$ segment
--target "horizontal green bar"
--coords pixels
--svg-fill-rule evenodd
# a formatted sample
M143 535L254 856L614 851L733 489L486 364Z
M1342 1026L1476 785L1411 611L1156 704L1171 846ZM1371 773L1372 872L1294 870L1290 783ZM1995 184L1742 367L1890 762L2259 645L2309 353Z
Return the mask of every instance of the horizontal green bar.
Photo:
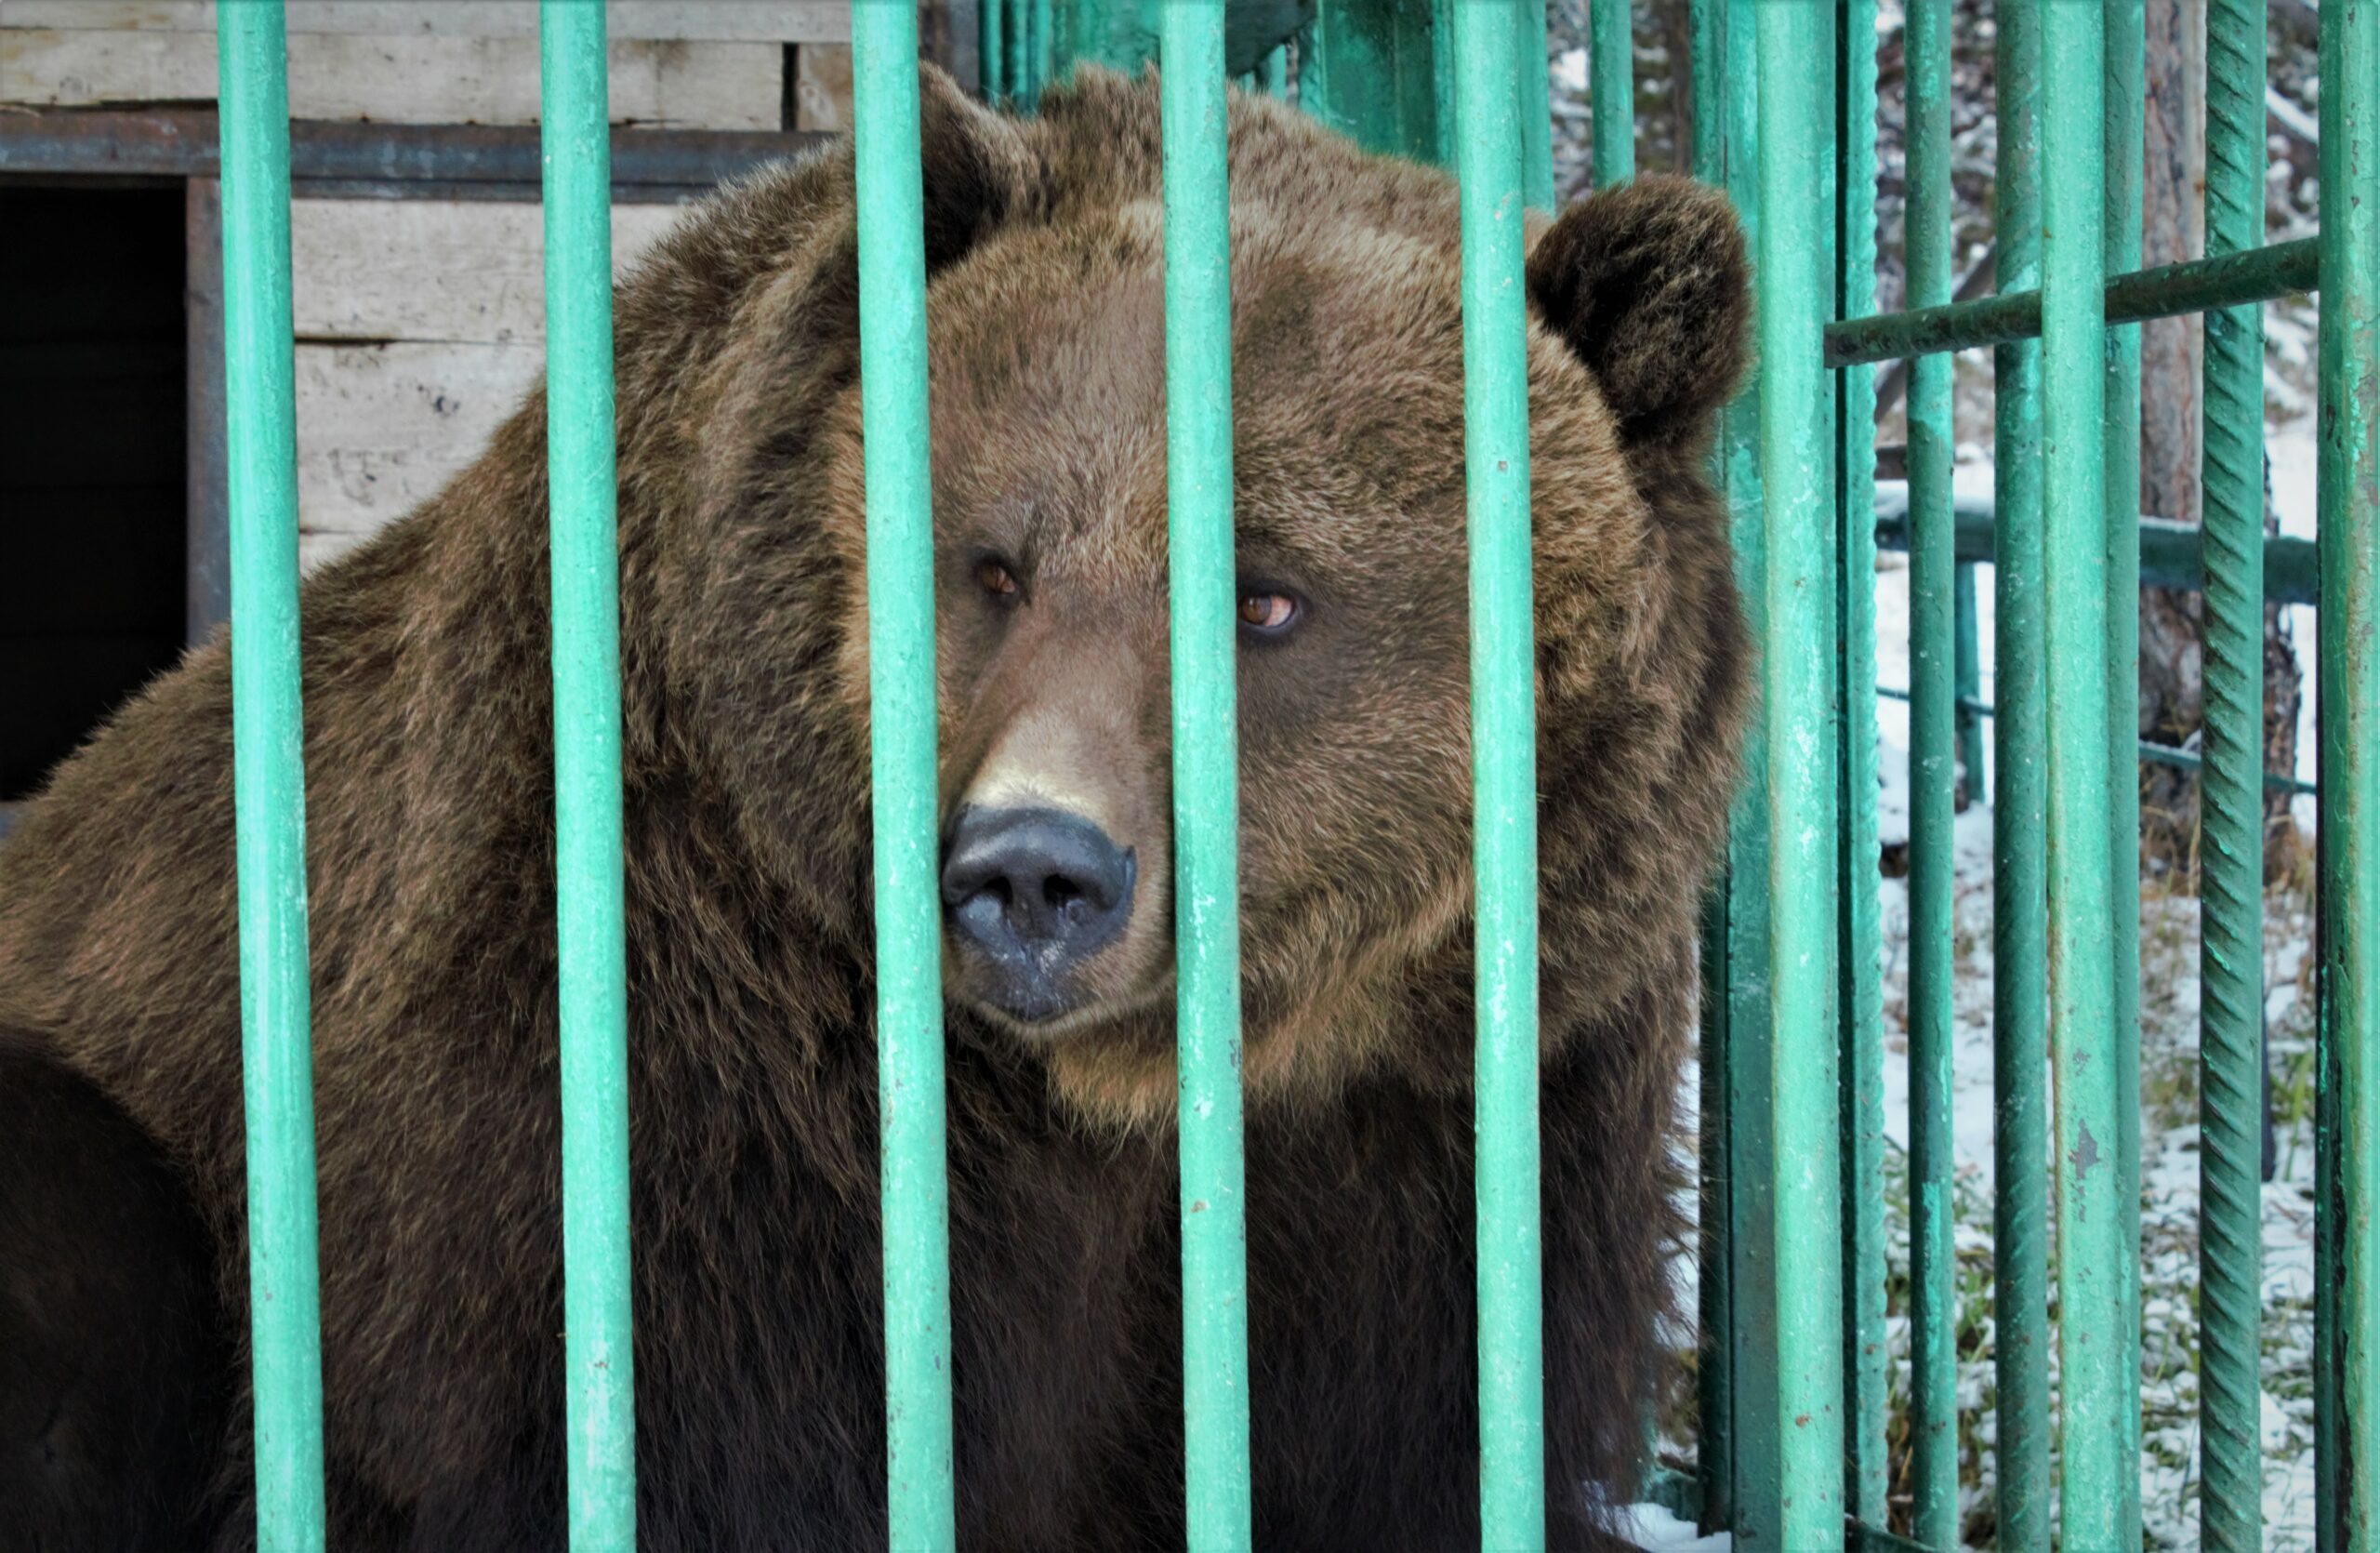
M2195 525L2144 515L2139 521L2142 585L2196 591L2202 588L2202 531ZM2265 597L2271 603L2311 605L2319 604L2319 565L2314 540L2272 535L2265 540ZM1954 499L1956 558L1963 563L1994 561L1995 507L1990 498L1966 496ZM1886 551L1905 551L1909 545L1906 488L1896 482L1879 482L1877 498L1878 546Z
M2110 326L2265 300L2318 289L2319 239L2307 238L2244 252L2168 265L2109 277L2105 289L2106 323ZM2040 337L2042 313L2041 292L2030 289L1974 301L1897 312L1830 325L1825 331L1825 363L1831 368L1977 348Z
M2203 763L2200 755L2171 746L2140 739L2138 747L2140 760L2190 771L2201 770ZM2262 774L2265 787L2271 790L2312 795L2318 792L2318 786L2281 773L2267 771ZM1977 697L1962 697L1957 699L1958 708L1983 719L1996 717L1995 706ZM1906 687L1878 686L1878 696L1905 703L1911 697Z

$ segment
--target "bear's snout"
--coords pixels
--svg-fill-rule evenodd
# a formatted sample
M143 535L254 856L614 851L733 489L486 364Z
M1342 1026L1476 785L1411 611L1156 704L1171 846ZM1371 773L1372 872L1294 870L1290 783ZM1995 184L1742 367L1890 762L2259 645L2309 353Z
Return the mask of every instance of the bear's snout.
M962 950L982 956L994 1000L1017 1019L1039 1022L1071 1011L1078 1000L1071 987L1074 973L1087 958L1120 938L1131 914L1137 869L1134 853L1117 844L1102 828L1081 816L1052 808L968 808L962 809L951 832L942 876L944 906Z

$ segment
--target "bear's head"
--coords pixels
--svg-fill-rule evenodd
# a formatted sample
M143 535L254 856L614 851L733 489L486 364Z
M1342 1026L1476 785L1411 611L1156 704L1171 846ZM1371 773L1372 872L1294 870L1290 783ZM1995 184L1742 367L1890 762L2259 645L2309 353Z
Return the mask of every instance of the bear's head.
M1041 1054L1061 1093L1093 1116L1157 1119L1171 1107L1175 932L1159 113L1154 83L1085 72L1026 122L989 113L930 72L924 95L945 991L959 1032ZM1276 103L1234 99L1230 135L1244 1070L1253 1102L1395 1066L1432 1084L1463 1082L1469 994L1472 791L1460 237L1454 186L1438 172L1364 154ZM1531 223L1527 279L1550 1044L1627 1004L1645 977L1676 975L1726 802L1744 657L1721 511L1703 476L1712 418L1740 376L1749 318L1742 240L1721 196L1681 179L1647 178ZM710 755L760 862L794 883L855 947L867 944L866 625L855 250L846 160L837 206L808 211L694 404L702 497L674 574L707 630L677 633L703 725L734 731Z

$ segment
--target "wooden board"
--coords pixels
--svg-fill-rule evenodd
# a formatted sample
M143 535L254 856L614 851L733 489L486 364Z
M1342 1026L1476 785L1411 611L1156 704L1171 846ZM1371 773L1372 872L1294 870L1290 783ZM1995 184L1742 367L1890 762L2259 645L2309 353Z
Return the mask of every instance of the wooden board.
M392 340L536 344L543 339L543 215L539 206L482 202L299 199L292 206L293 304L296 332L301 339L328 343ZM623 273L684 216L683 206L616 205L612 218L615 274Z
M612 39L802 43L849 41L850 0L610 0L605 19ZM286 23L289 33L536 37L537 8L524 0L288 0ZM205 33L216 29L215 0L0 0L0 28Z
M301 564L311 569L412 510L480 456L493 431L515 411L543 368L541 342L503 344L403 342L378 346L301 344L295 354Z
M797 130L839 133L851 127L853 92L852 53L849 45L816 44L800 46L797 51L796 86Z
M366 119L395 123L536 124L540 62L534 36L294 34L289 41L290 113L304 119ZM0 28L0 101L60 106L213 100L217 90L215 41L207 33ZM610 45L610 117L616 124L729 129L777 129L782 124L784 48L776 43L670 41L615 38Z

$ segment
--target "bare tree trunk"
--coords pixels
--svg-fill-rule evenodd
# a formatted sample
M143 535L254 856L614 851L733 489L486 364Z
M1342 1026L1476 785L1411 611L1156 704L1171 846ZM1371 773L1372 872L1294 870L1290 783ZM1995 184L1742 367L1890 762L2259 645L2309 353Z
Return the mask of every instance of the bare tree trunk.
M2197 258L2204 252L2204 0L2147 0L2147 156L2144 184L2143 264L2154 266ZM2202 332L2199 316L2153 321L2141 327L2141 503L2149 513L2193 524L2202 520L2200 465L2202 400ZM2165 743L2185 743L2203 719L2201 603L2194 593L2149 589L2140 595L2140 737ZM2152 764L2141 773L2144 843L2152 857L2185 860L2195 838L2198 798L2195 775Z

